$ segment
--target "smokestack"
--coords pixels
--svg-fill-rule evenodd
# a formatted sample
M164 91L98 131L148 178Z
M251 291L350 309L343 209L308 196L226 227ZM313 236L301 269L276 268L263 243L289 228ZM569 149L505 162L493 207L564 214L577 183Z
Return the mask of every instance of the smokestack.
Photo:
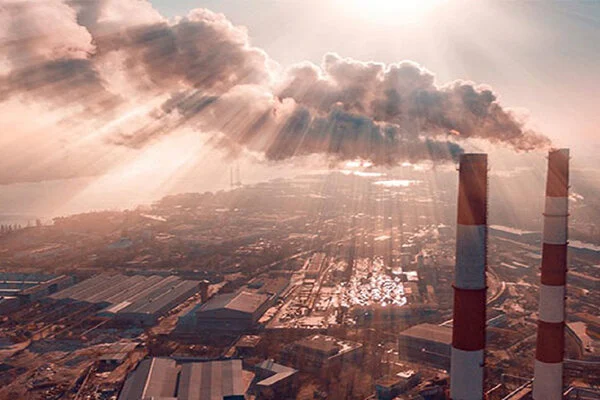
M539 313L533 392L534 400L562 400L563 378L563 359L565 343L564 334L565 318L565 290L567 267L568 209L569 169L569 149L563 149L549 152L544 223L540 294Z
M200 284L201 302L204 303L208 301L209 288L210 282L206 280L204 280L200 282Z
M456 262L455 271L453 331L451 362L451 378L450 395L452 400L483 400L484 362L486 307L487 227L487 195L488 191L487 174L487 154L463 154L460 159L459 178Z

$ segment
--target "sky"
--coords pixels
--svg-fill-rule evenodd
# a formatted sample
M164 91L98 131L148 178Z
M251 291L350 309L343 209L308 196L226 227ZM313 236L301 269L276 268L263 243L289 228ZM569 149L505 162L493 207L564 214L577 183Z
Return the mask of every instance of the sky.
M571 147L578 168L600 168L600 140L595 128L599 126L600 53L596 49L600 25L600 1L352 0L97 0L46 0L38 2L7 0L0 8L0 176L0 214L31 213L47 216L91 209L132 207L172 192L213 190L228 187L230 166L241 163L246 182L296 174L359 158L368 159L385 169L402 162L451 164L462 151L490 152L493 166L500 170L540 160L549 147Z
M400 7L394 15L394 6L385 6L386 1L286 0L225 0L191 1L152 0L153 5L166 16L182 15L193 7L205 7L224 14L236 24L246 26L253 44L262 48L273 58L285 66L306 60L319 63L326 52L334 51L344 57L390 63L410 59L434 72L439 83L463 79L491 85L499 95L503 103L527 109L534 124L560 146L572 146L581 142L587 147L592 140L597 147L600 143L596 127L600 126L600 116L596 111L600 105L600 98L597 94L600 87L600 54L597 50L597 38L600 34L600 1L431 1L435 5L426 13L420 14L405 10L406 21ZM381 12L367 12L371 4L383 8Z

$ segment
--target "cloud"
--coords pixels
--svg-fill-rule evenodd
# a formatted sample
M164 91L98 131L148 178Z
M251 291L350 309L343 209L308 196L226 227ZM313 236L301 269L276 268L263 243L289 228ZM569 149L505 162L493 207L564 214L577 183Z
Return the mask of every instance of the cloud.
M75 10L60 0L27 1L23 0L4 0L0 6L0 72L4 73L11 70L62 59L86 59L94 50L91 34L85 28L77 23Z
M279 97L289 97L304 105L320 112L330 112L334 107L364 115L378 122L392 124L409 135L440 135L451 133L462 138L482 138L494 143L506 143L518 150L529 150L549 146L548 139L529 130L509 111L499 104L496 96L490 88L465 81L456 81L439 87L434 84L434 75L413 62L405 62L389 65L340 58L337 54L327 54L321 67L307 64L291 68L286 81L279 91Z
M11 0L0 8L1 43L0 102L17 99L23 106L24 116L31 104L44 105L53 113L64 112L64 118L52 129L63 130L83 125L92 129L84 141L99 152L121 147L140 149L181 129L193 128L212 138L211 142L230 151L244 149L256 152L271 160L281 160L303 155L320 154L342 160L361 158L383 165L422 160L446 161L455 159L462 151L460 142L473 138L509 146L519 151L549 147L548 139L528 129L522 120L500 103L491 88L462 80L438 86L433 74L415 63L406 61L388 65L343 58L333 53L325 55L322 64L300 63L284 70L262 50L251 45L245 29L233 25L225 16L203 9L194 10L184 17L166 21L145 0L48 0L37 2ZM52 133L45 132L39 140L52 140Z

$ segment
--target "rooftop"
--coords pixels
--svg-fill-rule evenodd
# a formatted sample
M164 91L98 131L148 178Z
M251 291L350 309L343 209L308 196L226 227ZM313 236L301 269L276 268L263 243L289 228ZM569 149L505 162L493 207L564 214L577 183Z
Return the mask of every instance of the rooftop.
M173 359L165 358L152 358L141 361L135 371L128 377L118 400L161 399L186 400L210 400L243 397L246 391L241 360L230 360L177 364Z
M297 373L297 370L277 363L275 363L273 359L267 359L255 366L255 368L265 371L268 371L273 374L257 383L257 385L262 386L270 386L287 378Z
M540 235L540 232L532 231L521 230L521 229L504 226L498 225L490 225L490 230L494 231L499 231L521 236L524 235Z
M441 343L450 345L452 342L452 329L448 327L430 324L420 324L407 329L400 333L400 337L427 340Z
M238 347L256 347L261 340L261 337L257 335L244 335L236 342L235 346Z
M188 363L182 365L179 382L178 399L183 400L203 400L224 399L230 396L243 396L245 391L242 376L242 365L241 360L228 360L224 361L215 361L203 363Z
M269 295L254 293L242 290L238 292L227 294L218 295L209 300L208 302L203 304L198 310L198 312L214 311L215 310L225 309L238 311L246 313L254 313L269 299Z
M199 281L183 280L175 276L160 277L156 275L148 276L136 275L130 276L119 274L112 275L108 274L102 274L83 281L77 284L50 296L53 300L66 300L82 302L98 305L105 308L100 313L107 315L130 313L147 314L153 315L162 311L172 305L174 301L199 288Z
M318 334L317 334L301 339L294 344L297 346L304 347L323 354L331 356L344 353L351 350L361 347L362 345L359 343L343 340L334 337Z

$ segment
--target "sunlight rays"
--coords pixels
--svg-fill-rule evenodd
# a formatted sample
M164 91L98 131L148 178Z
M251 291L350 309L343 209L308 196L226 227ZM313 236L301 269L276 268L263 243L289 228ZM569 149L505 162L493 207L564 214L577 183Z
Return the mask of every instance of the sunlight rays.
M345 1L337 0L344 7L348 9L351 13L359 15L363 18L378 23L387 23L402 24L419 22L437 7L447 0L343 0Z

